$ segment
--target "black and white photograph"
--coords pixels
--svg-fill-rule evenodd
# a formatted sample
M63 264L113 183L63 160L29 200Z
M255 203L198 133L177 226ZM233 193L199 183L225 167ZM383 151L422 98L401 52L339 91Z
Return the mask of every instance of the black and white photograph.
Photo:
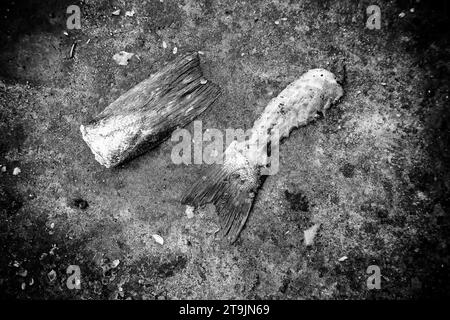
M33 0L2 0L0 6L0 301L71 300L143 300L163 306L174 315L203 318L238 317L272 318L279 312L270 301L339 300L436 300L450 297L450 22L450 3L443 1L407 0Z

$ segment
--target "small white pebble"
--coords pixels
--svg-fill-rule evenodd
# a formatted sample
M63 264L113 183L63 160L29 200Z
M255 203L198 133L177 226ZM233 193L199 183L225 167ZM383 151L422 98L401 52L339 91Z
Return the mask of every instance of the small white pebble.
M381 83L382 86L386 86L387 84L384 82Z
M123 51L120 52L115 54L114 53L113 60L119 65L128 65L129 60L134 56L134 53L130 53Z
M177 52L177 47L174 47L173 50L173 54L176 54Z
M167 44L164 40L162 43L162 46L165 50L167 48Z
M52 222L50 225L50 228L53 229L55 225L56 224Z
M278 20L277 19L274 23L277 25L279 25L280 21Z
M207 80L202 78L200 81L200 84L206 84L207 82Z
M340 262L342 262L348 259L348 257L347 256L343 256L337 260Z
M119 259L115 259L114 261L113 259L111 266L112 268L116 268L120 263L120 260Z
M67 31L64 31L63 34L67 36L69 35Z
M405 17L406 14L403 12L402 11L399 15L400 19L401 18Z
M287 19L288 18L284 17L280 19L283 21L287 21Z
M21 284L21 289L24 290L25 290L26 286L26 284L24 283Z
M204 55L206 54L202 51L198 51L198 54L200 55Z
M15 167L13 171L13 175L19 175L21 173L21 169L17 167Z
M135 11L133 10L129 11L126 11L125 14L126 17L133 17L135 13Z
M6 166L4 166L1 168L1 172L6 172L7 170Z
M31 287L34 283L34 279L32 277L29 282L29 284Z
M154 234L152 236L155 241L159 244L162 245L164 244L164 240L160 235Z
M188 219L190 219L194 217L194 207L190 206L186 206L186 214Z
M416 12L415 11L415 8L411 8L410 11L412 13Z
M112 15L116 15L116 16L120 15L121 10L119 9L114 11L113 10Z

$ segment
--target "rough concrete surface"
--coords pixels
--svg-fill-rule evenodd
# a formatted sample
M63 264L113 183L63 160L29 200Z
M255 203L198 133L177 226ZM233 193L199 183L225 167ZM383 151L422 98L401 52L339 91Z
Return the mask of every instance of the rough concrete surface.
M2 1L0 21L0 164L7 171L0 173L0 298L81 299L396 299L445 297L449 295L450 172L449 167L449 59L447 6L423 1L306 1L283 0L241 1L224 0L72 1ZM331 69L344 60L348 74L344 99L317 122L293 132L280 148L280 173L267 178L258 194L251 216L237 243L231 247L214 236L218 226L212 205L199 209L189 218L179 200L184 192L202 175L205 165L173 165L170 156L175 143L168 140L155 149L113 170L98 165L78 129L124 92L179 55L191 51L203 51L201 58L204 75L223 89L223 97L200 117L204 128L250 128L270 99L309 68L320 67ZM81 8L81 30L66 30L66 8L73 3ZM381 8L381 30L366 29L366 8L373 3ZM368 290L366 269L371 265L380 266L381 289ZM67 288L67 267L77 265L81 271L80 290ZM315 224L321 224L313 244L305 247L303 232ZM121 51L135 53L126 66L116 64L112 56ZM158 234L165 240L162 246L151 235ZM125 11L134 9L134 16L125 16ZM68 55L74 42L73 56ZM111 13L120 8L119 16Z

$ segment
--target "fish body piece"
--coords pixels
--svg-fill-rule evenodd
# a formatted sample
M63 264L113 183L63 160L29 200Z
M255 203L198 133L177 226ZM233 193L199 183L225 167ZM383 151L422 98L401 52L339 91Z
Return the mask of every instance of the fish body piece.
M83 138L90 148L98 162L108 168L116 166L139 155L156 146L166 139L175 128L184 126L206 110L220 96L220 90L218 86L209 81L205 81L201 69L198 53L194 53L183 56L168 64L161 70L138 84L122 95L85 125L81 125L80 129Z
M208 203L213 203L219 216L219 220L221 228L220 235L232 243L236 241L246 222L259 188L263 181L264 171L267 167L267 149L274 141L273 137L276 136L275 143L279 143L284 138L288 137L291 131L299 126L303 126L317 118L318 113L323 113L340 99L344 93L334 74L324 69L312 69L290 84L276 97L271 100L260 117L255 122L248 141L233 141L228 147L225 152L223 165L217 164L199 181L182 197L182 203L198 206Z

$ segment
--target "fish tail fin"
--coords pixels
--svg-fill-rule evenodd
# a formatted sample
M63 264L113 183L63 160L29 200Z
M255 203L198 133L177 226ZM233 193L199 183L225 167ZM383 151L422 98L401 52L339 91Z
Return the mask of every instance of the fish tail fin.
M247 220L259 187L261 182L258 168L254 166L241 166L237 168L226 163L224 165L216 164L206 172L202 179L197 182L183 197L181 203L197 207L210 203L214 203L219 219L220 227L219 236L226 239L231 245L237 240L240 233L244 227Z

